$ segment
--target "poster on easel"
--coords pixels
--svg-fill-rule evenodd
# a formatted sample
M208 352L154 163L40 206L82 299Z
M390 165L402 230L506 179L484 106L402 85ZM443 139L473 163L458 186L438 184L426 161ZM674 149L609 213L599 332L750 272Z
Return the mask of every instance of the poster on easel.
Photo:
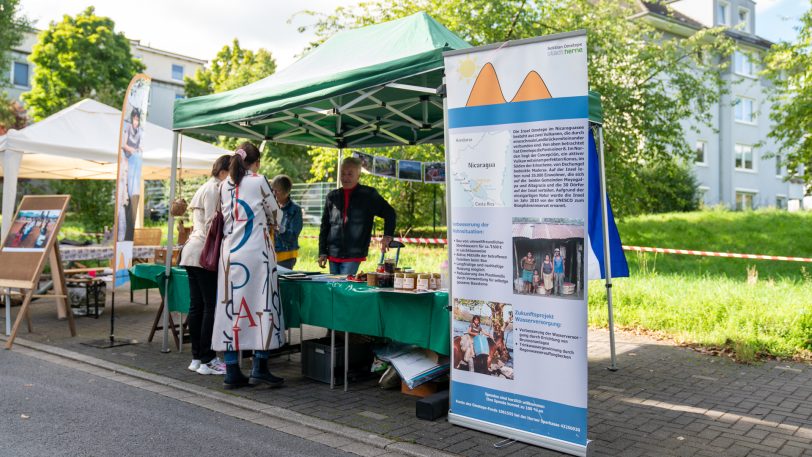
M587 312L584 252L584 234L588 225L587 184L588 89L586 32L574 32L448 52L445 56L447 97L446 118L446 171L451 278L450 300L452 307L451 340L452 358L449 422L575 455L587 455Z
M67 308L64 275L56 235L60 230L70 198L68 195L48 195L46 196L24 196L15 215L12 228L0 247L0 288L5 293L10 293L12 289L18 290L24 299L15 319L13 329L9 328L11 321L10 303L6 302L6 333L10 335L5 347L11 348L22 320L27 318L28 309L33 295L39 284L46 261L51 264L51 275L56 293L58 316L67 318L72 337L76 335L72 314Z
M132 266L132 258L134 231L137 222L139 203L141 199L143 150L142 149L144 127L147 121L147 111L149 99L151 80L147 75L139 74L132 79L126 92L122 110L119 141L114 231L113 235L115 250L113 261L114 281L115 288L129 281L128 269Z

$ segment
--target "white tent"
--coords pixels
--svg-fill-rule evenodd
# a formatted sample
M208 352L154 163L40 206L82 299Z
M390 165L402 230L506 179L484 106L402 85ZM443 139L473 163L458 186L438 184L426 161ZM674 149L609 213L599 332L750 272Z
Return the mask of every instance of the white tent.
M5 135L0 137L0 163L3 177L2 230L3 238L8 233L14 213L18 178L45 179L116 179L117 159L121 111L90 99L86 99L21 130L11 130ZM142 179L169 179L173 142L173 131L146 122L142 145L143 151ZM181 137L181 164L183 176L209 174L215 159L228 151L189 137Z

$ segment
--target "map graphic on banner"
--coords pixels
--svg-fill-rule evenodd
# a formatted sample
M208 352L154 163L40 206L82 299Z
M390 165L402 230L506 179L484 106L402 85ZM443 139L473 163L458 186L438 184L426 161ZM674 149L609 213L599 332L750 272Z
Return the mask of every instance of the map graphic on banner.
M149 99L151 80L147 75L139 74L132 79L126 92L122 110L122 118L119 141L114 236L115 252L113 269L115 277L115 286L119 286L129 281L128 269L132 266L132 256L134 233L139 213L139 208L142 203L141 198L142 177L141 173L143 156L142 145L144 126L147 120L147 111Z
M453 423L578 455L587 455L587 282L590 266L584 254L590 249L586 235L589 219L587 192L588 85L585 33L580 32L450 52L445 55L447 98L446 129L451 270L452 359L449 421Z

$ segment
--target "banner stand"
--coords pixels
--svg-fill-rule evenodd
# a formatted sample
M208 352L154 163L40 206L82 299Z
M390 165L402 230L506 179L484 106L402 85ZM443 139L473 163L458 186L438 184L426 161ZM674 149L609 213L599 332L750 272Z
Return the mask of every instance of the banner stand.
M521 442L534 445L577 456L589 457L593 455L594 451L594 446L591 440L587 441L587 445L583 446L560 440L539 435L508 427L493 424L453 413L449 413L448 418L449 423L477 430L515 440Z

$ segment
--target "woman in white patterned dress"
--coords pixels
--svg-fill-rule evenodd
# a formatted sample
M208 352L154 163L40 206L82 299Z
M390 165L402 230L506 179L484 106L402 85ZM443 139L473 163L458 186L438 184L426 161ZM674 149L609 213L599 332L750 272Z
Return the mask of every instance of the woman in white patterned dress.
M231 160L229 175L221 189L221 202L224 219L224 234L218 271L218 296L212 344L214 350L223 351L226 365L225 389L232 389L248 385L265 384L274 387L281 385L284 379L274 376L268 369L268 351L284 345L284 325L278 288L276 259L270 232L280 225L281 212L266 177L258 174L260 152L253 144L246 142L239 146ZM255 350L251 377L244 376L238 364L238 353L242 350Z

